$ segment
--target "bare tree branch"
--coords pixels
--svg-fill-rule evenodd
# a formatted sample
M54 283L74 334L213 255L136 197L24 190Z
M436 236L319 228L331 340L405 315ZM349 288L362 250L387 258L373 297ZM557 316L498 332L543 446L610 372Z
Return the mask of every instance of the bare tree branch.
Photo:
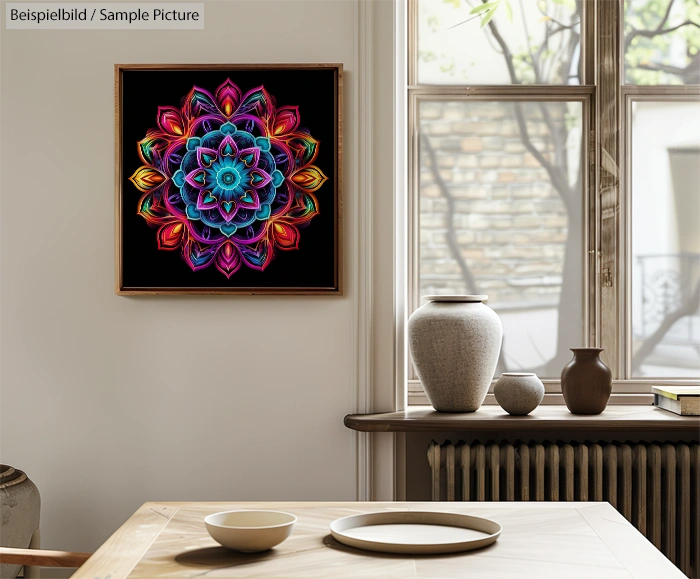
M676 310L667 314L655 332L645 340L639 349L634 355L632 359L632 366L633 372L638 371L644 361L653 351L677 321L687 316L695 314L700 307L700 280L695 290L688 300L684 303Z
M523 144L527 149L547 172L552 184L557 190L561 192L561 197L568 210L572 210L572 195L568 184L568 180L561 170L546 159L543 153L536 148L532 142L524 116L521 103L517 101L514 105L516 119ZM513 60L513 56L493 20L489 24L490 31L502 49L513 84L519 84L515 71Z
M506 65L511 79L512 84L521 84L521 83L517 76L514 65L513 59L513 55L499 31L493 19L488 24L491 33L500 47L506 61ZM481 0L484 2L487 0Z
M442 195L447 200L447 210L446 214L447 228L447 239L450 250L459 268L466 285L468 293L479 294L475 278L461 253L457 239L454 224L454 215L456 214L454 197L452 195L447 185L439 172L436 155L429 138L425 135L421 133L421 142L424 146L430 160L430 166L433 177Z
M664 26L668 20L669 17L675 0L670 0L664 15L662 19L659 23L656 30L658 31L662 30Z
M521 17L526 39L528 51L534 71L535 81L536 85L541 83L541 78L539 64L539 58L536 60L534 55L528 26L526 18L526 13L523 4L523 0L519 0L519 2L521 13ZM538 58L541 53L542 52L538 52Z
M626 53L632 42L636 37L653 38L658 36L667 34L686 26L694 26L700 28L700 23L691 20L687 20L669 28L664 28L664 27L668 20L674 1L675 0L670 0L663 18L655 29L647 30L632 28L630 32L626 33L625 38L625 53Z
M571 28L579 23L577 22L572 24L568 26L563 24L558 18L553 17L545 12L542 8L539 2L535 4L542 15L547 18L552 22L556 24L562 28Z
M694 26L700 28L700 23L691 20L687 20L671 27L659 30L635 30L638 36L646 37L650 38L655 36L667 34L688 25Z
M545 158L544 154L535 147L530 138L522 108L522 103L515 101L514 106L516 119L523 144L527 149L547 172L553 186L560 192L560 196L563 202L569 211L573 209L572 204L573 200L566 176L562 173L561 169L557 167Z
M633 67L642 70L646 70L656 72L665 72L671 74L681 75L685 73L686 69L684 68L661 63L649 63L647 64L639 64Z
M573 189L569 186L567 172L562 169L565 165L554 165L547 160L543 153L538 150L532 142L522 108L522 102L515 102L514 107L515 116L520 134L521 141L525 147L535 158L548 174L552 185L557 191L561 200L565 207L569 216L576 215L575 191L581 191L582 175L583 167L579 167L577 189ZM566 330L568 324L574 323L567 311L562 311L562 306L566 303L568 294L575 290L572 284L574 277L566 272L576 265L575 251L576 253L575 236L570 234L567 238L564 263L562 294L560 298L560 305L558 327L557 354L539 370L546 375L555 375L562 363L562 359L567 355ZM519 84L513 64L513 56L500 33L493 19L489 24L490 31L501 47L513 84ZM556 125L546 111L543 116L552 137L553 144L558 148L565 147L566 141L565 137L557 139ZM569 54L569 58L573 59L575 52L575 47ZM567 66L570 70L572 59ZM566 131L565 125L561 128Z

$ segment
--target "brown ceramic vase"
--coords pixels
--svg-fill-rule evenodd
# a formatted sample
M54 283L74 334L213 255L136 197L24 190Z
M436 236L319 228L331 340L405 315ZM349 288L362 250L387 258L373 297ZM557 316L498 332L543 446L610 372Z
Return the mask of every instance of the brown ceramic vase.
M576 414L596 415L603 412L608 402L612 389L612 373L610 369L600 358L601 348L571 348L574 355L573 359L563 368L561 376L561 386L564 399L569 411Z

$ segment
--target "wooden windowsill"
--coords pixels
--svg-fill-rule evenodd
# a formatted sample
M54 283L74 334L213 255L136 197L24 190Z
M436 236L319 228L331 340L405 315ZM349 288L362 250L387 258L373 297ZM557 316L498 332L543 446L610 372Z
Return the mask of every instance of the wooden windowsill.
M429 406L414 406L404 411L387 413L347 415L344 420L345 426L356 431L369 432L459 432L482 433L510 431L545 432L578 432L593 433L603 431L607 433L642 432L650 433L660 437L664 435L684 436L696 441L700 436L700 416L680 416L651 406L629 405L610 405L602 414L593 416L573 415L562 405L541 405L528 416L510 416L498 406L483 406L475 413L439 413Z

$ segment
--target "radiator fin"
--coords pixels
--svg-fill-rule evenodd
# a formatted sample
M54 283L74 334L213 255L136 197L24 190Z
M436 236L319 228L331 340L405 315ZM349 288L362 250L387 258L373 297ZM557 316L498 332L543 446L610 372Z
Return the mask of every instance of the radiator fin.
M517 498L522 501L530 501L530 452L529 448L526 444L522 443L519 446L519 451L515 457L518 462L520 478L519 491L519 495Z
M608 501L690 578L700 576L700 445L696 443L581 443L539 442L498 443L493 441L453 444L448 441L441 445L433 441L428 450L428 459L431 467L433 500L516 501Z

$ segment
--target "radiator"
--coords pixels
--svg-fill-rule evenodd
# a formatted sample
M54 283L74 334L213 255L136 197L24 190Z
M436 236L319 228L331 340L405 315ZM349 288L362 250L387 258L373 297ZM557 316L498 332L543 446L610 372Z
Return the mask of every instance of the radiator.
M428 456L432 478L432 500L496 501L608 501L689 577L700 577L700 445L676 443L526 443L452 443L448 441L441 445L434 441L429 445Z

